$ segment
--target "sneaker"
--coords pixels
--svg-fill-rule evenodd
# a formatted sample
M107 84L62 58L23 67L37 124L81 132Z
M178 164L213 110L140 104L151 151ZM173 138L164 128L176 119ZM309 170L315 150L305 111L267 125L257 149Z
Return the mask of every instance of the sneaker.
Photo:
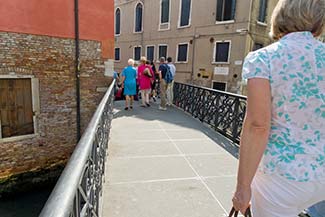
M297 216L301 217L310 217L310 215L304 211Z
M128 110L130 108L126 107L125 106L124 110Z
M153 101L156 102L156 97L153 97Z
M145 106L150 107L150 104L148 103L145 104L147 105Z
M161 106L159 106L159 110L167 111L166 110L168 109Z

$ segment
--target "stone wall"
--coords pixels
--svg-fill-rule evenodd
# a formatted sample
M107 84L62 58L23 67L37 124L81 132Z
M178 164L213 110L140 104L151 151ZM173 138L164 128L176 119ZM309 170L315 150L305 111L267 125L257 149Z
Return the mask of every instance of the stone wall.
M23 34L0 32L0 76L4 76L8 75L13 76L29 75L39 79L39 96L40 110L36 115L36 123L37 133L27 137L12 141L0 140L0 183L3 183L11 177L31 171L37 171L57 167L57 165L64 164L74 149L76 142L76 103L74 50L75 48L73 39L58 38ZM101 56L101 43L94 41L81 41L81 114L82 126L83 130L91 118L104 93L96 91L98 87L107 87L112 79L104 76L104 61Z

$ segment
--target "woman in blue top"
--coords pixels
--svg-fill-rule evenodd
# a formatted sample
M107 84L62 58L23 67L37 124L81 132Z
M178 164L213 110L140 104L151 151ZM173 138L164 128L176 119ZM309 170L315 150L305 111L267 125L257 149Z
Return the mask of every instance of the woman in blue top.
M295 217L304 209L320 201L325 199L325 45L316 39L323 31L325 23L325 0L280 0L273 12L271 20L271 35L277 42L254 52L249 53L245 60L243 67L243 78L248 80L247 110L240 143L240 149L239 166L236 191L233 198L234 208L244 213L251 201L253 217Z
M128 67L124 68L121 75L122 76L122 80L121 81L124 88L124 94L126 97L125 106L125 110L128 110L130 105L130 109L134 108L133 107L134 95L136 95L136 71L134 67L133 68L134 62L134 60L133 59L129 59L128 62Z

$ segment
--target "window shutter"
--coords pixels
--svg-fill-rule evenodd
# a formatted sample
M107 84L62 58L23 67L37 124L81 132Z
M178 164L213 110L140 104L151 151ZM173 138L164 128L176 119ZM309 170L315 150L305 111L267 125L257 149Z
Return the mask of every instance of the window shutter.
M135 28L135 32L141 32L142 30L142 13L143 11L142 4L139 3L136 7L136 17L135 24L136 24Z
M1 118L2 138L31 134L35 133L34 132L34 126L32 94L31 79L0 79L0 89L1 97L0 95L1 114Z
M162 0L161 7L161 23L168 23L169 21L169 7L170 1L168 0Z
M228 42L216 42L215 60L215 62L228 62L229 52L230 43Z
M151 61L155 60L154 59L154 47L152 46L148 46L147 49L147 59Z
M121 19L120 14L120 9L117 9L115 15L115 34L118 34L116 35L120 34L120 17Z
M185 62L187 61L188 45L186 44L180 44L182 45L178 45L178 54L177 61L180 62Z
M216 21L222 21L223 19L222 20L223 14L223 0L217 0L217 4L216 15Z
M167 57L167 46L163 45L164 46L159 46L159 58L162 57L168 58Z
M265 0L260 0L260 4L259 13L258 21L263 22L263 24L266 20L266 15L267 5L267 1Z
M191 10L191 0L182 0L181 9L181 15L180 22L180 26L185 26L189 25L190 14Z
M232 3L231 8L232 6L231 11L231 20L234 20L235 19L236 9L236 0L232 0Z

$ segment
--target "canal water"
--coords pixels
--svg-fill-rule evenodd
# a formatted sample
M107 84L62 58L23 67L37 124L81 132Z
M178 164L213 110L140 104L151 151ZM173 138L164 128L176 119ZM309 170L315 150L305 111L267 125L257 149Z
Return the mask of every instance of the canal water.
M38 217L38 216L40 212L47 200L52 190L53 189L48 187L48 188L39 189L39 190L18 195L3 199L5 198L0 199L0 217Z

